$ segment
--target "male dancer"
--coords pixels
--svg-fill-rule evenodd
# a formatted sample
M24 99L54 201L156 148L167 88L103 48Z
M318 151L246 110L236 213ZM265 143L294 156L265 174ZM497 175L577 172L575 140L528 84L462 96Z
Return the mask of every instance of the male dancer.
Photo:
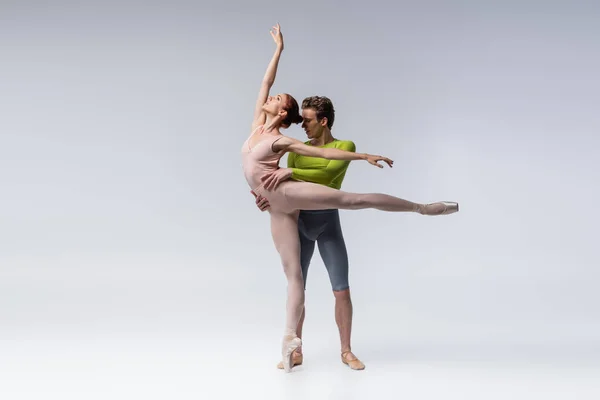
M354 370L362 370L366 366L351 352L352 305L348 277L348 257L340 223L338 209L310 211L300 211L298 225L301 248L301 263L305 289L308 270L316 242L328 273L335 298L335 319L339 330L341 346L341 361ZM330 160L299 155L294 153L288 153L288 168L281 168L267 176L265 180L265 188L271 189L287 179L306 181L340 189L350 161ZM332 136L331 130L334 122L335 111L330 98L319 96L312 96L303 100L302 106L303 128L310 140L304 143L312 146L331 147L354 152L355 144L351 141L338 140ZM300 365L304 362L301 346L292 354L293 366ZM269 206L268 200L255 194L258 207L264 212ZM305 316L304 310L297 328L297 336L302 339L302 329ZM281 361L277 368L284 369Z

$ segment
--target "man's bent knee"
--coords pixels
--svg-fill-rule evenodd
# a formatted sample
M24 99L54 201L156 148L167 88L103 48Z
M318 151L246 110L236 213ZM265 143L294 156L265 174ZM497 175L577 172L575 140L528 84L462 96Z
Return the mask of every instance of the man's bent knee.
M336 299L341 300L351 299L350 298L350 291L348 286L344 287L346 288L342 288L338 289L339 288L334 288L333 292Z

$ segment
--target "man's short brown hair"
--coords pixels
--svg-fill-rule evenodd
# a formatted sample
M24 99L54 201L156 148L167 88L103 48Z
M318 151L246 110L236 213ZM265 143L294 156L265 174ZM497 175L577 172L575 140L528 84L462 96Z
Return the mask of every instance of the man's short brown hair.
M333 126L335 115L335 111L331 100L324 96L312 96L304 99L302 103L302 109L314 109L316 113L317 119L319 121L326 117L327 119L327 125L330 130Z

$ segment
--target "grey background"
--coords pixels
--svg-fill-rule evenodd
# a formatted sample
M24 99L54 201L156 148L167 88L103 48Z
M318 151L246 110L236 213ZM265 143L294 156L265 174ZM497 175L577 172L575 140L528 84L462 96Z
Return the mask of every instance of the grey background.
M599 258L597 254L599 108L598 6L590 2L393 2L130 2L2 2L0 7L0 343L6 356L3 368L21 378L17 364L30 373L27 355L57 361L50 349L99 349L134 348L167 352L179 343L197 344L214 361L241 345L250 358L273 369L284 321L285 281L270 235L268 215L258 211L241 172L240 149L249 132L254 99L274 46L268 30L279 21L286 43L273 93L288 92L298 99L317 94L330 96L337 110L333 135L356 142L358 151L385 155L395 160L395 168L380 170L360 161L350 165L343 190L388 193L416 201L456 200L462 205L460 214L437 218L372 211L342 211L342 222L350 256L355 318L353 348L369 366L401 360L542 360L546 362L596 362L599 358ZM333 298L322 262L315 252L307 294L306 351L337 357L339 344L333 316ZM303 131L295 125L286 134L304 140Z

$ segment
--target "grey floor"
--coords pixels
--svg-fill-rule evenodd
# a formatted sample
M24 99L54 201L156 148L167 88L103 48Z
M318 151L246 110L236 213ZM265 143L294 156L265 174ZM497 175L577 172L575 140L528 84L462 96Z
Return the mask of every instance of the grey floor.
M255 397L263 399L540 399L597 400L600 396L600 347L597 326L558 319L500 320L493 315L461 321L458 307L452 315L447 315L442 298L437 300L440 306L425 310L411 295L388 291L375 293L375 281L357 281L354 288L355 318L352 347L368 368L354 372L340 362L337 330L333 317L333 301L322 265L316 260L308 295L304 343L305 363L288 374L276 368L283 317L284 284L278 271L255 271L258 281L245 269L214 269L200 275L193 265L201 265L196 259L187 263L123 258L119 260L84 259L74 262L43 261L14 263L3 275L1 284L0 337L0 398L9 400L32 399L229 399ZM267 287L259 282L263 275L276 277ZM240 277L228 287L229 275Z
M133 335L127 338L104 338L2 341L0 397L4 399L166 399L229 399L254 397L264 399L505 399L565 399L590 400L600 398L600 364L565 358L537 357L486 357L451 356L441 350L437 356L421 347L419 351L406 344L399 347L377 348L378 341L372 341L372 347L363 346L359 354L367 365L365 371L352 371L340 363L336 354L323 343L312 343L313 347L306 350L305 363L288 374L276 369L276 355L273 344L252 336L201 337L193 338L154 337Z

